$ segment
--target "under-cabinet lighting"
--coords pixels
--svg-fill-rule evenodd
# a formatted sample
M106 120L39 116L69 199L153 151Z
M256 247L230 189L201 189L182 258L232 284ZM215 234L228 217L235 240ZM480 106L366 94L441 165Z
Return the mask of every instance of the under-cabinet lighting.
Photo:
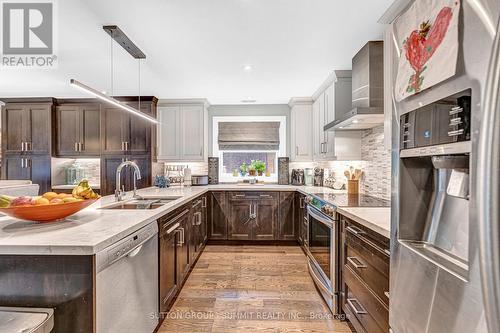
M124 110L133 114L156 124L159 124L158 120L141 112L140 111L125 104L124 104L117 100L100 92L100 91L94 89L74 79L70 79L70 84L75 87L102 100L118 107Z

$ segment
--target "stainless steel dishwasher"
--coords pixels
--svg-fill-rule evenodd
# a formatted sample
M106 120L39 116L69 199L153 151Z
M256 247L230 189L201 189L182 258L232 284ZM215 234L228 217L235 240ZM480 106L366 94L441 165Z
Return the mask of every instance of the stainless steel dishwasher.
M144 333L152 333L158 324L158 227L155 221L96 254L96 311L97 333L125 332Z

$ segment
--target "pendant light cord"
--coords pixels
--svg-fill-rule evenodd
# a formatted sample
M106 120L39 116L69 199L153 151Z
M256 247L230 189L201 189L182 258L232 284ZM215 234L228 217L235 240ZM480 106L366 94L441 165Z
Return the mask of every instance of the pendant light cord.
M110 53L111 57L110 62L111 62L110 83L111 83L110 90L110 96L114 96L114 89L113 85L114 77L114 65L113 46L113 31L111 31L110 38Z
M140 112L141 110L141 60L139 57L138 62L138 94L139 92L138 99L138 108Z

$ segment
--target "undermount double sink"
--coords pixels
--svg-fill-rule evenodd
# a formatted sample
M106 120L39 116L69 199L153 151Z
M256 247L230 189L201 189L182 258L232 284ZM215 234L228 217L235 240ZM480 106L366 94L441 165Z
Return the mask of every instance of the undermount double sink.
M160 208L166 204L176 200L181 197L159 197L157 198L150 198L134 199L113 203L106 206L100 208L100 209L119 210L150 210Z

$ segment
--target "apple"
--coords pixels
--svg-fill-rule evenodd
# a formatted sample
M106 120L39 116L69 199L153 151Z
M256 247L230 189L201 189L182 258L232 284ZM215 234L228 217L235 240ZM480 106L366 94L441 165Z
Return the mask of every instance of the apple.
M14 199L12 201L10 205L13 206L22 206L31 205L32 203L32 198L27 196L22 196Z

